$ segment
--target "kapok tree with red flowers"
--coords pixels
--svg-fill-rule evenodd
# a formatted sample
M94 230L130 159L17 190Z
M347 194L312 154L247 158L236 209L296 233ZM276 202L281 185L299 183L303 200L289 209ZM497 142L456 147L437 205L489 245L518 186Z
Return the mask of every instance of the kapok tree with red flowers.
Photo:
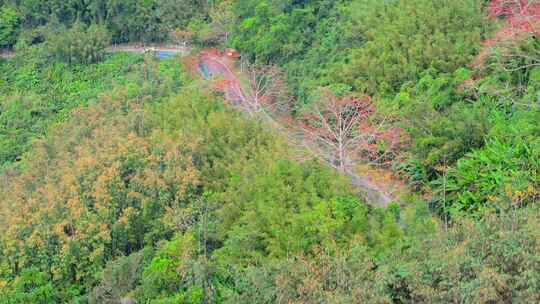
M531 33L538 33L540 19L540 1L536 0L491 0L488 6L488 13L492 18L504 17L508 28L509 27Z
M531 34L536 35L540 34L540 1L536 0L492 0L488 6L488 12L490 17L495 18L505 18L505 26L496 34L494 38L487 40L485 43L489 45L510 39L513 40L522 37L527 34Z
M336 169L344 173L349 173L354 162L360 160L374 164L383 165L387 164L395 158L401 145L405 143L406 135L402 129L391 126L387 118L376 117L376 108L370 97L350 94L340 97L336 96L328 89L322 89L320 100L304 113L300 125L304 135L304 142L309 149Z
M505 20L503 26L493 37L488 39L483 42L484 48L480 52L475 61L475 66L482 67L488 57L496 53L502 53L503 57L524 57L518 54L513 54L517 46L530 36L540 36L540 0L491 0L487 7L488 15L492 18L497 18Z
M484 41L484 48L481 49L474 63L477 68L484 68L486 63L495 68L504 70L511 73L529 69L540 66L540 51L537 45L537 40L540 35L540 0L491 0L487 8L490 17L502 19L503 23L503 27L491 38Z

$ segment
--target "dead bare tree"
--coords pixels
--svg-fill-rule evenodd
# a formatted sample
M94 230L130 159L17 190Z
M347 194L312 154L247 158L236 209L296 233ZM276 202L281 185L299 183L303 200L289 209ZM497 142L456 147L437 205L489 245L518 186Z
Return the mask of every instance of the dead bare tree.
M242 92L241 96L243 99L242 101L248 112L255 113L262 113L266 115L270 115L270 113L286 113L290 111L291 105L291 100L287 92L283 74L281 69L274 65L263 65L250 63L243 59L240 64L240 73L243 77L239 81L239 88Z

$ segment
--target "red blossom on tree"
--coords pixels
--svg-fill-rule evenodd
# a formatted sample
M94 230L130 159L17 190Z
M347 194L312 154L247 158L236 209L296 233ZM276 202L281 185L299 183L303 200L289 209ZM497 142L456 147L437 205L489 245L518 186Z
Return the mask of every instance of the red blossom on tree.
M492 0L487 7L488 15L492 18L504 19L504 25L493 37L488 39L483 42L484 47L480 52L475 61L474 66L479 67L483 67L486 58L495 52L503 51L503 55L507 56L516 56L513 54L504 54L506 50L514 49L522 40L532 35L536 36L540 34L540 0Z
M303 131L305 144L317 155L342 172L348 172L356 160L368 161L374 164L387 164L394 159L397 154L399 146L403 144L406 138L405 133L402 129L391 126L387 118L376 118L376 108L369 96L356 96L352 94L348 94L342 97L337 97L329 89L323 89L320 100L308 111L304 115L300 125Z
M536 35L540 34L540 1L536 0L492 0L488 7L489 16L493 18L504 18L506 26L498 32L494 38L486 40L484 44L490 45L509 39L516 39L525 34L532 34Z

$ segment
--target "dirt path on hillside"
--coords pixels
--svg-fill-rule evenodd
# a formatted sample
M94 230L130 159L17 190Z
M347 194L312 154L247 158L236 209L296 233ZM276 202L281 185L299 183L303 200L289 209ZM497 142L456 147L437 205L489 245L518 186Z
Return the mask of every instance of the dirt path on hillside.
M160 52L166 52L182 54L187 54L192 49L188 46L183 46L168 44L148 44L132 43L130 44L114 44L109 46L106 50L109 52L121 52L144 53L147 51Z
M14 57L15 55L14 51L7 49L0 49L0 58L8 59Z
M370 177L366 176L361 176L357 174L352 173L348 175L351 180L353 185L360 189L365 195L366 201L372 204L376 204L377 206L386 207L391 203L397 200L392 194L375 184Z
M123 52L138 53L143 54L148 51L160 53L175 54L180 54L184 55L189 53L191 49L188 45L184 46L161 44L132 44L113 44L106 48L106 52ZM16 54L15 50L5 49L0 49L0 58L8 59L13 58Z
M399 202L398 194L401 190L400 183L393 178L379 179L375 177L383 175L379 172L359 168L353 172L347 172L346 175L350 178L353 185L359 189L364 195L366 201L372 205L380 207L386 207L392 202ZM243 91L241 86L239 77L231 67L219 57L208 53L200 54L198 65L199 71L206 80L210 80L218 76L224 85L220 86L220 90L224 93L224 97L233 105L242 102L243 96ZM265 117L273 126L277 126L286 136L291 143L296 146L302 146L307 144L300 139L305 137L297 134L293 134L270 117Z

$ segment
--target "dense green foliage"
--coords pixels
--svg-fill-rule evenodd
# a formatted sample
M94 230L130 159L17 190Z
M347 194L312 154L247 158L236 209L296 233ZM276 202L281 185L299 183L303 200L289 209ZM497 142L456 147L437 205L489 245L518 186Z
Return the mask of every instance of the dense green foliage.
M486 144L482 149L476 150L458 161L457 165L449 171L448 180L438 180L437 183L446 182L448 199L453 211L460 210L469 213L487 209L502 212L525 205L538 203L540 175L539 150L540 131L537 123L540 115L539 111L520 111L514 114L510 122L504 121L497 124L493 129Z
M233 32L231 44L245 54L257 59L279 63L288 71L291 83L304 100L316 86L329 85L341 89L367 90L372 93L385 94L399 89L404 83L417 81L425 70L431 68L438 72L453 72L458 68L471 62L490 26L482 17L482 1L471 0L449 1L393 1L356 0L352 1L303 1L299 2L283 1L277 5L274 1L241 1L235 9L235 13L242 18Z
M384 93L398 89L407 81L416 82L423 71L431 68L440 73L451 72L471 62L479 48L481 40L485 37L487 25L482 17L482 1L471 0L443 1L422 0L414 1L396 1L388 2L382 1L363 0L354 2L351 8L352 18L359 21L359 27L365 38L365 44L350 54L351 61L343 69L343 79L357 88L365 88L372 92Z
M242 1L232 8L235 14L242 17L233 29L230 44L241 51L244 55L265 62L269 61L280 64L287 72L290 85L302 101L307 101L317 86L323 85L350 88L350 83L334 83L337 75L332 70L340 66L351 50L361 45L364 41L363 33L359 27L358 21L353 19L350 8L346 1L276 1Z
M16 57L0 61L0 304L68 303L540 303L540 103L540 43L535 33L491 41L499 22L486 17L487 1L475 0L347 0L91 1L0 1L0 47L15 47ZM338 96L368 94L378 111L361 128L385 120L407 133L408 144L399 147L391 167L382 168L400 177L411 192L388 206L374 206L350 180L316 159L306 157L305 149L269 124L228 107L220 94L213 94L206 82L191 78L178 57L157 60L150 55L106 52L109 42L165 42L237 48L248 61L280 65L295 105L286 118L292 121L316 102L320 86Z
M88 64L97 62L103 59L105 55L105 49L109 44L110 38L105 28L93 25L85 29L80 24L76 24L68 30L62 30L58 31L46 38L46 42L48 49L49 55L58 60L64 61L70 64Z
M16 43L19 26L19 18L16 11L13 8L0 6L0 48L10 47Z
M36 57L43 61L55 60L56 61L63 61L69 64L88 64L98 62L104 58L106 49L109 45L110 37L107 31L103 26L93 25L87 27L78 23L69 28L57 24L53 24L30 30L23 31L16 46L16 51L20 53L21 57L25 56Z
M115 42L140 41L161 41L167 38L168 31L177 27L185 27L192 19L203 18L205 14L206 1L192 0L183 0L179 1L165 0L136 1L132 0L124 1L109 0L105 1L98 0L86 1L67 1L63 0L45 1L19 1L3 0L0 4L12 5L18 12L24 27L32 28L44 25L54 20L64 25L69 26L77 22L81 22L87 25L94 24L104 24L112 34Z
M69 66L62 62L52 62L42 58L40 53L32 60L27 60L21 57L0 65L1 74L0 87L1 104L2 110L0 114L0 163L5 164L19 158L22 153L28 149L32 139L42 136L48 131L50 125L62 119L74 108L95 98L102 92L111 88L113 81L118 84L136 83L142 81L133 78L142 76L131 75L127 76L128 72L141 68L142 61L140 57L122 54L112 56L104 62L92 65L75 65Z

